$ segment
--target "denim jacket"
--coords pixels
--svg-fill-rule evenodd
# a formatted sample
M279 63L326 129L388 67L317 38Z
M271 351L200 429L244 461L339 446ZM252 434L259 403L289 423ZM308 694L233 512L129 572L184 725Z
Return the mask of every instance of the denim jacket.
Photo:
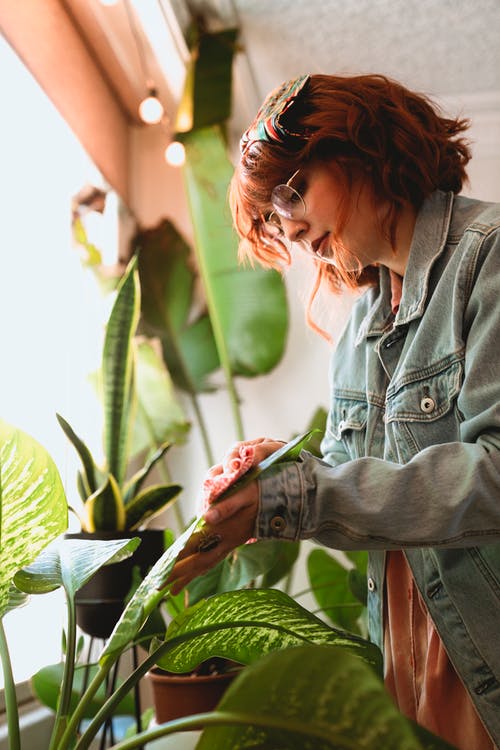
M330 413L322 445L323 461L303 451L299 462L281 465L260 481L260 506L256 530L258 538L313 539L334 549L369 549L368 607L370 636L382 649L382 626L385 550L403 549L418 587L451 660L470 693L477 710L497 745L500 739L500 206L437 191L425 201L417 218L399 309L395 317L391 310L390 278L387 269L381 267L379 286L366 292L357 302L332 358Z

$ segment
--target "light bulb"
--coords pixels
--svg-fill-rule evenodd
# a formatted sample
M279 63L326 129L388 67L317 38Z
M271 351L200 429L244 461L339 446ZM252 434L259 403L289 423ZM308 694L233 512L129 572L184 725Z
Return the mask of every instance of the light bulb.
M162 104L159 100L155 89L150 89L148 92L148 96L139 104L139 115L142 121L148 124L155 124L161 121L164 111Z
M165 158L168 164L172 166L178 167L183 165L185 161L185 149L183 144L177 141L174 141L169 144L165 151Z

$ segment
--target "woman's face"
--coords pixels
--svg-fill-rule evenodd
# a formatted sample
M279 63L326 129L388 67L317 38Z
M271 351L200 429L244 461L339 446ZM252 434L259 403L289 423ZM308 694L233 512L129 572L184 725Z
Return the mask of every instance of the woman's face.
M343 248L339 248L338 243L334 241L338 226L342 197L344 193L337 170L329 163L316 163L299 171L290 183L291 187L298 191L304 200L305 212L301 218L290 219L280 216L281 223L285 236L292 242L301 241L307 243L308 249L314 253L320 252L330 256L334 265L338 264L338 254L342 253L341 264L344 269L350 271L358 271L362 268L377 263L383 263L389 254L393 255L389 240L382 233L383 212L387 210L387 206L376 206L373 200L370 182L366 175L358 175L352 179L352 186L348 197L347 220L339 235ZM331 252L326 251L328 247L332 248Z

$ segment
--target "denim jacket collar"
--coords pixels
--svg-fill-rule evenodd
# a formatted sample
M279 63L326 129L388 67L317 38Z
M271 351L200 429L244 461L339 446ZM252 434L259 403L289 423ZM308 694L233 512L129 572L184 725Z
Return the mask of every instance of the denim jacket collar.
M454 196L452 192L446 193L438 190L431 194L424 202L417 216L408 262L403 284L403 291L399 309L394 320L394 326L403 325L422 316L427 298L429 279L433 264L445 247L450 225ZM371 336L380 336L386 330L391 319L391 286L389 270L381 266L379 276L379 293L360 327L356 342L357 345L365 338Z

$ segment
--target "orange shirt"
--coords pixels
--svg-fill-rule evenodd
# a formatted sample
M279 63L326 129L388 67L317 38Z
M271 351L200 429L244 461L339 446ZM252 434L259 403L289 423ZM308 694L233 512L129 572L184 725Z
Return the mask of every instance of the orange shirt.
M384 665L386 686L402 713L449 742L460 750L495 750L495 745L481 722L470 697L450 661L416 585L403 552L395 551L387 553L386 572L386 604L384 622Z

